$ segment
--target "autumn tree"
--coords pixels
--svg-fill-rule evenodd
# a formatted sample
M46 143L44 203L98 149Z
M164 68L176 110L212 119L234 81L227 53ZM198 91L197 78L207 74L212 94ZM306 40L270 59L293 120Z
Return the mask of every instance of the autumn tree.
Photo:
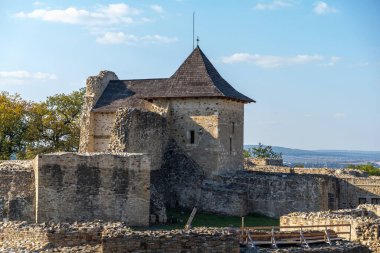
M74 152L78 151L80 131L79 124L79 118L83 101L84 89L80 89L69 94L58 94L47 98L46 101L32 104L28 111L28 128L26 134L27 148L26 152L27 158L31 158L40 153L56 152L61 151Z
M26 113L28 105L19 95L11 95L6 92L0 92L0 160L5 160L10 159L13 154L16 158L20 159L24 158L25 152L25 134L27 127Z

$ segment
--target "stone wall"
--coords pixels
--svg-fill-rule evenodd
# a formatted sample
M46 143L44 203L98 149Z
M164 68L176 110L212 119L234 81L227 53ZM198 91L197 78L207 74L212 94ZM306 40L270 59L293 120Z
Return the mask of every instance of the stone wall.
M110 230L103 234L102 247L103 252L123 253L126 252L143 252L172 253L182 252L185 253L195 252L222 253L240 253L240 248L238 236L222 229L204 228L196 228L189 231L178 230L166 231L150 231L138 232Z
M93 141L93 152L106 152L110 143L111 133L114 124L115 118L115 113L105 112L100 112L96 113L92 112L91 116L93 119L93 137L92 135Z
M207 175L216 174L227 171L242 169L243 128L244 112L244 104L236 102L219 99L170 99L170 117L169 121L170 131L170 135L181 149L203 169ZM194 143L191 143L191 131L194 131Z
M298 213L291 213L281 217L280 220L280 226L300 226L313 225L311 226L320 225L335 225L350 224L351 228L345 226L331 227L328 228L337 232L352 232L349 234L339 234L340 237L357 241L364 245L368 246L375 252L380 252L380 219L376 212L380 209L380 205L361 205L354 209L344 209L333 211L324 212ZM311 230L315 228L304 228L304 230L312 229ZM290 228L285 230L291 230Z
M82 245L101 246L99 247L93 247L91 252L117 253L126 252L155 252L160 253L181 252L185 253L189 252L230 253L240 253L239 237L235 234L223 229L205 228L197 228L187 231L182 230L162 231L135 231L131 229L124 223L119 222L113 223L96 222L67 224L67 223L56 224L52 223L31 225L26 223L0 223L0 252L7 252L15 250L25 249L29 252L60 252L62 247L69 247L66 252L77 252L69 250Z
M35 159L36 197L36 222L53 221L78 221L99 219L106 220L117 220L126 221L129 225L145 226L149 225L150 189L150 156L141 154L128 154L122 153L118 154L96 153L91 154L67 153L38 155Z
M86 92L84 98L80 123L80 137L79 152L94 152L94 118L91 112L96 103L107 86L110 80L118 80L116 74L110 71L102 71L96 76L91 76L87 78L86 83Z
M246 164L251 164L251 166L283 166L283 159L271 158L253 158L249 157L251 158L246 158L247 161Z
M219 146L220 149L218 159L218 169L217 173L221 173L236 170L243 170L243 147L244 125L244 103L228 100L221 100L217 102L219 115L218 116Z
M21 220L32 221L34 218L34 176L33 172L32 161L26 160L28 161L0 161L0 221L4 219L15 220Z
M142 109L130 108L121 108L116 112L115 121L112 128L112 135L110 144L107 151L114 152L145 153L150 154L151 158L152 170L160 169L167 144L169 138L168 134L167 119L160 114Z
M352 208L356 207L360 204L368 203L371 204L376 204L376 203L380 204L380 177L352 177L350 178L341 178L340 181L339 208Z
M291 175L315 175L326 176L337 182L336 192L330 192L329 199L331 210L337 209L354 208L361 204L366 203L373 204L380 203L380 177L370 176L366 173L358 170L344 169L318 168L295 168L276 166L254 166L247 160L245 160L246 170L259 173L273 174L277 174L286 176ZM321 211L318 209L314 211Z
M197 191L197 196L189 193L193 191L190 185L184 186L176 191L181 206L189 208L196 206L201 210L209 212L240 216L250 213L260 213L272 217L278 217L289 212L302 211L327 210L336 208L336 202L337 183L336 179L320 175L301 175L265 174L243 171L216 176L203 180Z

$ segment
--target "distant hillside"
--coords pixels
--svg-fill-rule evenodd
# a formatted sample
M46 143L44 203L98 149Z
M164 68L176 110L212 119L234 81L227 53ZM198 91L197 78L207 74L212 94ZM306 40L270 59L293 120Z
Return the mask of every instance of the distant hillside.
M360 164L371 163L375 164L380 167L380 151L356 151L334 150L306 150L286 148L284 147L272 146L274 151L283 154L284 163L287 165L292 166L296 164L302 164L306 167L320 167L343 168L350 164ZM254 147L257 145L245 145L245 149Z

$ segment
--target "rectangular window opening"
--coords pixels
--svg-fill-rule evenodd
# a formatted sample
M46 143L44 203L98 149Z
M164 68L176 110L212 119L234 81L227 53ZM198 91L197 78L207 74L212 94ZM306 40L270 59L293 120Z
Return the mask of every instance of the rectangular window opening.
M229 141L229 150L231 156L232 153L232 139L230 136Z
M366 198L359 198L359 204L366 204L367 202Z
M196 131L192 130L190 132L190 143L193 144L195 143L195 132Z
M380 198L372 198L371 201L372 204L380 204Z

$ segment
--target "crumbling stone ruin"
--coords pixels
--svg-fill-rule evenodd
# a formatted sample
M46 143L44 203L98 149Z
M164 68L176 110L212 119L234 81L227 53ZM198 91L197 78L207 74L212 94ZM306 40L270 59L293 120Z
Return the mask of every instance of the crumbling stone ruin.
M380 204L380 177L371 177L359 171L284 167L281 160L274 159L258 160L247 159L243 161L243 139L244 105L254 101L236 90L222 78L198 46L170 78L159 79L119 80L115 73L103 70L96 76L87 78L85 99L81 119L80 153L59 153L38 155L33 161L0 161L0 219L7 221L50 222L87 222L95 220L106 222L122 222L127 226L147 226L154 223L166 223L166 207L179 207L221 214L244 216L250 213L259 213L272 217L278 217L293 212L312 212L354 208L363 203Z
M121 220L134 225L146 225L157 222L166 222L166 207L181 207L191 209L196 206L199 210L217 213L242 216L254 212L276 217L295 211L307 212L353 208L362 203L380 203L380 186L378 177L370 177L358 171L283 167L282 160L270 159L246 159L243 164L242 152L243 140L244 104L254 101L238 92L222 78L198 46L170 78L162 79L120 80L113 72L101 71L98 76L88 78L81 122L80 154L68 153L40 155L33 161L9 161L0 163L0 211L1 218L39 222L46 221L82 221L94 219Z
M338 231L345 232L351 232L342 236L347 239L351 239L369 247L374 252L380 252L380 205L364 204L354 209L342 209L335 211L312 212L308 213L302 212L296 212L285 215L280 218L280 225L283 226L318 225L325 225L350 224L352 228L342 227L334 227L330 228L338 232Z
M198 228L187 230L153 231L155 230L141 231L132 230L124 222L111 222L91 221L93 222L63 223L50 223L30 225L24 222L10 222L4 223L0 222L0 252L20 252L22 249L25 252L33 252L48 253L52 252L75 253L93 253L97 252L101 253L154 252L170 253L185 252L206 252L215 253L219 252L232 253L240 253L239 239L237 235L228 231L227 229L213 228Z

